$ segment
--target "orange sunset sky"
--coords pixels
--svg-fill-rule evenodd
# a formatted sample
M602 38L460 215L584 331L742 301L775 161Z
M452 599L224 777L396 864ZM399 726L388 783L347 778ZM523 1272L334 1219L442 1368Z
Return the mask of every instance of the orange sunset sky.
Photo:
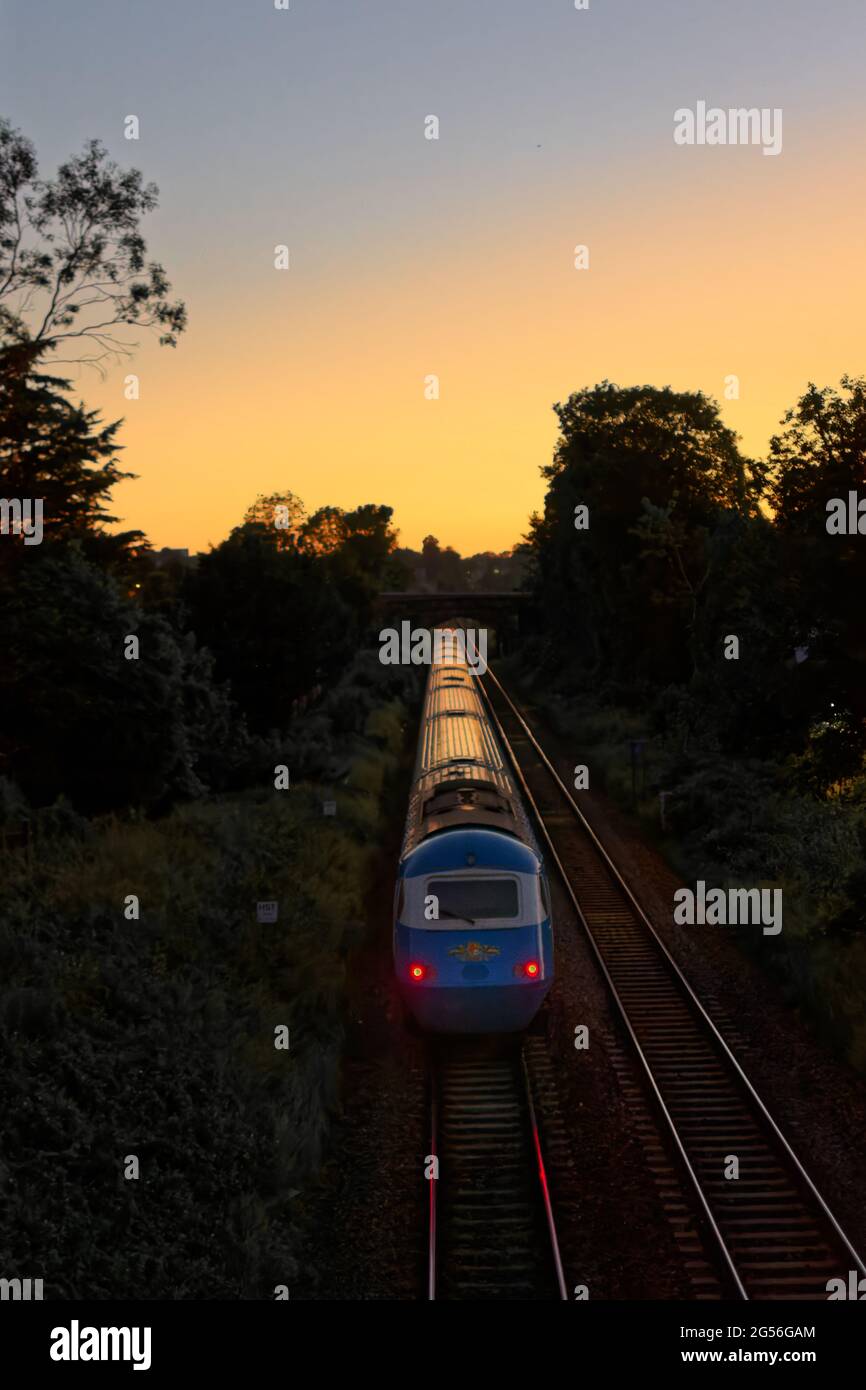
M307 506L388 503L403 544L417 546L429 531L465 553L513 546L544 497L539 467L549 461L556 436L553 402L601 379L703 390L717 399L748 454L763 454L781 416L812 379L823 385L864 370L864 209L862 50L866 25L860 5L771 0L721 6L627 1L578 13L567 4L392 5L294 4L288 13L225 4L149 7L148 34L135 34L135 63L121 63L136 8L83 1L72 18L57 4L48 30L24 4L6 7L24 73L29 45L56 46L55 79L47 101L14 73L6 73L4 113L35 141L45 173L94 135L161 186L160 210L144 223L149 246L188 305L190 325L174 352L143 338L131 362L111 367L105 380L78 370L74 388L107 419L124 416L122 465L140 476L115 490L116 511L158 545L203 549L225 537L257 493L291 488ZM713 104L779 107L784 113L783 153L772 159L756 147L683 148L673 141L673 112L700 99ZM119 60L97 84L87 80L86 59L96 33ZM123 117L139 114L141 140L123 140ZM291 270L273 269L273 247L289 244ZM575 244L589 245L590 270L573 269ZM140 376L140 400L123 399L127 373ZM740 377L740 400L723 400L726 375ZM439 141L423 138L428 113L440 117ZM440 378L440 400L424 399L425 376Z

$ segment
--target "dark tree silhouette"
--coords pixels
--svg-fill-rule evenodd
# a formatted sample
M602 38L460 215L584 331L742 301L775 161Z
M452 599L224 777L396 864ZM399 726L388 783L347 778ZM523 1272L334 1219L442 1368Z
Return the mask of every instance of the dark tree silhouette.
M44 805L62 791L78 809L92 814L128 804L162 810L174 799L199 795L226 750L244 736L232 715L228 692L211 680L211 660L189 637L179 636L159 614L146 612L123 594L112 578L84 560L75 544L39 548L4 593L0 609L0 646L5 654L0 669L0 774L11 777L35 806ZM141 647L138 660L124 659L125 638L135 634Z
M735 436L721 421L716 404L700 394L644 386L623 389L606 381L555 406L561 431L552 463L541 471L549 483L544 515L532 519L530 536L538 595L561 639L580 649L586 667L623 681L686 679L697 663L695 636L711 558L706 541L714 520L725 508L745 517L757 514L761 470L740 455ZM575 530L575 507L588 507L589 528Z
M140 230L140 219L158 206L158 187L144 182L140 171L119 169L98 141L88 141L82 154L63 162L53 179L40 179L34 145L7 121L0 118L0 346L29 345L40 355L50 350L67 353L54 361L86 362L102 370L108 360L129 356L134 345L116 332L124 327L158 328L161 344L175 345L186 324L185 305L169 299L171 287L161 264L147 259L147 247Z
M145 544L140 530L110 535L106 528L118 520L107 508L109 492L119 480L136 476L118 468L116 435L121 421L102 426L98 414L72 403L63 393L70 383L57 377L26 370L28 354L18 354L16 362L0 375L0 497L43 499L45 542L76 539L82 542L85 552L100 551L106 562L118 563L131 547ZM0 570L7 569L24 554L21 537L4 535L0 537Z

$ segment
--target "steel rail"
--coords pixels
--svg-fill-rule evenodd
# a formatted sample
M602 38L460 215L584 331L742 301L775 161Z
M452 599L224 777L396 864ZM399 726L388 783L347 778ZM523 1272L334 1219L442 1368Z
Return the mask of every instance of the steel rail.
M665 962L699 1022L710 1035L747 1096L783 1152L802 1186L806 1189L845 1250L864 1275L866 1266L744 1071L721 1032L707 1012L592 827L567 788L522 713L490 668L486 673L502 697L613 880ZM740 1298L749 1298L736 1266L736 1262L722 1234L700 1180L690 1160L674 1120L664 1100L649 1061L633 1027L627 1011L544 822L544 818L528 786L512 746L482 680L478 681L482 696L529 805L536 820L606 982L708 1224L723 1259L723 1263Z
M537 1174L539 1179L559 1297L561 1301L568 1301L568 1296L558 1237L547 1176L529 1073L524 1053L521 1050L521 1065L526 1094L527 1106L537 1167Z

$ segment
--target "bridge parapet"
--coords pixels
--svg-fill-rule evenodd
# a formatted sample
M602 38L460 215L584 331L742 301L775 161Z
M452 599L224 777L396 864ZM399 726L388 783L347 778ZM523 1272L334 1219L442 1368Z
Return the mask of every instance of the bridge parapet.
M507 618L515 618L528 609L533 596L519 591L511 591L435 593L412 591L390 591L379 594L376 607L382 616L408 618L427 626L456 617L471 617L494 624Z

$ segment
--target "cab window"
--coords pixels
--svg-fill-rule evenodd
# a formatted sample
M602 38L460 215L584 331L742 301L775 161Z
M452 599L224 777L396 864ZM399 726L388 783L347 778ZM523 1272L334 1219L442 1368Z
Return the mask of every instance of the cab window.
M482 920L516 918L519 912L518 884L514 879L493 877L471 878L462 877L449 879L430 879L427 891L438 899L439 920L453 918L471 922Z

